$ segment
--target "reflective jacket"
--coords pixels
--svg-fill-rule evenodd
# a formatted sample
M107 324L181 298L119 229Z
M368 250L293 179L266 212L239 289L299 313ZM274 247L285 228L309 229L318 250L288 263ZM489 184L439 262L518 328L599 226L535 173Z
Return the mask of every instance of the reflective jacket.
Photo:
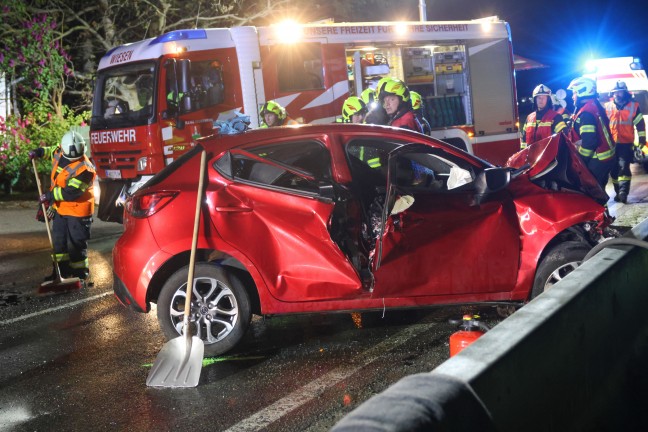
M605 106L610 125L610 130L615 143L619 143L630 144L634 142L635 137L634 130L636 126L639 137L645 137L645 126L643 122L643 117L638 103L634 101L630 101L620 107L613 101L609 101Z
M412 110L400 110L389 120L388 125L401 128L412 130L418 132L423 133L423 128L421 124Z
M581 144L578 149L579 154L586 158L595 158L601 161L606 161L614 157L615 151L615 145L610 133L607 118L602 118L596 100L592 98L587 100L577 111L573 118L573 127L571 131L570 137L574 143L581 139Z
M94 211L94 198L93 185L96 174L94 166L85 155L81 158L71 162L62 168L63 155L60 148L52 152L51 191L55 200L54 205L60 215L66 216L83 217L87 217L92 215ZM72 200L68 197L74 197ZM80 180L82 177L84 181Z
M552 109L547 109L539 121L536 118L538 111L535 111L529 114L524 125L523 129L521 147L525 148L527 144L531 144L548 137L565 129L566 125L561 115Z

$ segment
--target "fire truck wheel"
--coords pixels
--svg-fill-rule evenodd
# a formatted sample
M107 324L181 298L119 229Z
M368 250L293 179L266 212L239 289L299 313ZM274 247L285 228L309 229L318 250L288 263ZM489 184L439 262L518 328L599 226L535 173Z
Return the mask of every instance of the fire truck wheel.
M222 267L207 263L196 263L194 271L194 284L191 301L190 331L203 340L205 356L210 357L222 354L232 349L243 337L251 321L251 311L249 297L242 283ZM159 296L157 306L157 316L161 329L169 340L182 334L187 282L189 268L186 266L175 272L164 285Z
M537 268L530 299L534 298L550 288L580 265L585 256L591 248L590 246L581 242L573 241L567 241L559 244L553 247L544 257Z

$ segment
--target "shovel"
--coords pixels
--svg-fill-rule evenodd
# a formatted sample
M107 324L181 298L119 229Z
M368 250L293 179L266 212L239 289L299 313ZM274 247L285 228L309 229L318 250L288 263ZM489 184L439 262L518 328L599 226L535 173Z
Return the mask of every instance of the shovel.
M54 256L54 249L51 231L47 214L47 210L43 202L41 205L51 249L52 249L52 256L55 274L54 280L43 282L38 289L38 294L59 293L74 290L81 289L84 285L78 277L68 278L63 278L61 275L60 268L58 262ZM32 159L32 164L34 171L39 197L43 194L42 187L38 173L35 159Z
M200 377L204 352L204 342L198 337L190 335L189 320L191 308L191 297L193 289L193 280L200 214L203 193L203 189L206 161L206 153L203 149L201 155L199 181L198 189L188 276L186 288L186 296L183 323L183 334L167 342L162 349L155 360L146 380L147 386L162 387L196 387Z

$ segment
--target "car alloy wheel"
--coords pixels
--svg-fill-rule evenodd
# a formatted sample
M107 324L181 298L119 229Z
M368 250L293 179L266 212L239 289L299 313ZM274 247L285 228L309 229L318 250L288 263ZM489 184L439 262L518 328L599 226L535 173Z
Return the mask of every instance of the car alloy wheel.
M205 355L212 356L221 354L229 350L241 339L248 327L251 319L250 305L247 293L240 281L223 268L209 263L197 263L194 272L194 284L190 320L190 327L193 334L202 339L205 345ZM184 267L172 275L162 288L158 302L158 321L167 338L171 339L182 334L188 272L188 267Z

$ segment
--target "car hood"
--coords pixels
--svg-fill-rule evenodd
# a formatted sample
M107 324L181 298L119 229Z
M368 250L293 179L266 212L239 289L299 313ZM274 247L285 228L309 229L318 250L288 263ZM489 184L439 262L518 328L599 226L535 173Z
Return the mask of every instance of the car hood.
M567 189L577 190L589 196L602 205L608 201L609 197L587 168L578 154L576 146L563 134L557 134L532 144L510 157L504 166L521 170L522 174L526 174L532 182L542 187L554 190Z

